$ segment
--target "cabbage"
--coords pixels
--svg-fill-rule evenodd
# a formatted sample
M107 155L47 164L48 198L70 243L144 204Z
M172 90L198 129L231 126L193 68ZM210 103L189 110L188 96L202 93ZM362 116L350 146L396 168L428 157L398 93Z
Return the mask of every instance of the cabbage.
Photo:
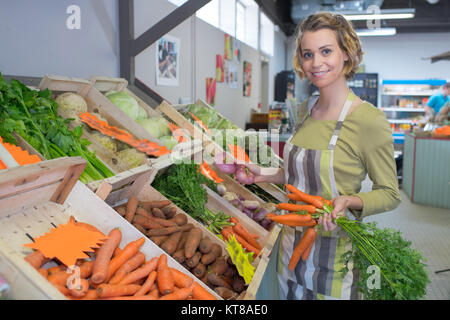
M133 168L141 165L144 164L147 158L146 154L138 151L135 149L131 148L129 149L125 149L116 153L117 157L123 162L131 168Z
M145 110L140 106L136 100L125 92L121 91L108 91L105 95L110 101L118 107L130 117L134 120L142 119L147 118L147 114Z
M118 152L117 151L117 145L114 139L97 131L92 134L92 138L98 143L102 145L107 149L114 153Z
M88 111L88 107L86 102L83 97L79 95L72 92L66 92L59 95L55 100L58 105L57 111L58 115L64 118L71 118L75 119L71 124L75 126L78 126L83 124L78 116L79 113L83 113Z
M161 117L155 117L153 118L149 118L136 120L139 125L140 125L152 135L153 137L158 138L165 136L170 135L171 131L168 125L168 121Z
M193 114L202 121L202 123L211 129L216 127L219 120L219 115L216 109L213 109L193 104L187 106L187 110Z
M172 150L174 146L178 144L178 142L173 136L169 135L165 136L164 136L159 139L163 144L163 145L167 147L167 149Z

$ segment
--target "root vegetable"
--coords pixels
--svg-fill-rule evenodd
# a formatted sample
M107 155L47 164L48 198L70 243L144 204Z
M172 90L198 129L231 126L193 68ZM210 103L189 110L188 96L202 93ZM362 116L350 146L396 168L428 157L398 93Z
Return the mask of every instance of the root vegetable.
M196 267L192 269L192 272L196 277L200 279L201 278L206 274L206 266L204 264L200 263L198 263Z
M202 230L199 228L195 227L190 230L186 240L185 247L185 255L186 259L190 259L195 253L196 252L200 242L202 238Z
M139 224L140 225L147 229L159 229L163 227L162 225L158 223L140 215L136 215L133 220L133 223Z
M202 256L202 255L198 250L193 256L186 261L187 266L190 268L195 268L198 264L199 263Z
M207 278L209 283L214 286L219 287L225 287L231 290L232 290L231 286L224 280L222 276L212 273L208 273Z
M235 276L234 278L233 276L232 287L235 292L240 293L245 290L245 283L244 279L240 276Z
M222 252L222 247L219 245L215 243L214 243L210 252L208 253L203 255L201 261L203 264L208 265L214 262L217 258L221 256Z
M137 228L141 233L146 234L147 230L145 227L137 223L133 223L133 226Z
M211 264L210 269L211 273L213 273L217 275L223 275L228 268L228 264L224 258L223 257L219 257Z
M146 277L152 272L156 270L159 259L158 257L154 257L142 266L127 274L119 283L119 285L126 285L131 284Z
M109 280L109 284L117 284L128 274L141 266L145 263L145 255L141 252L139 251L132 257L121 266L115 273L113 277Z
M209 238L204 238L200 241L199 246L199 251L204 254L209 253L211 251L213 243Z
M135 294L141 287L140 285L128 284L130 285L118 285L100 284L97 288L97 292L99 297L101 298L116 297L123 296L127 296Z
M182 264L185 262L185 258L184 249L181 249L177 251L171 256L179 263Z
M170 255L174 254L177 247L179 241L181 237L182 233L181 231L177 232L176 232L169 236L169 238L165 241L164 241L160 247Z
M42 265L51 260L47 258L39 251L37 250L29 254L25 257L25 260L32 265L35 269L39 269Z
M97 253L92 272L92 281L97 284L104 282L108 275L108 270L111 259L115 249L119 244L122 238L122 233L117 227L108 233L108 238L100 247Z
M157 208L162 208L171 204L171 201L169 200L162 200L160 201L150 201L140 202L140 206L148 210L150 209Z
M156 244L157 246L161 246L169 237L168 235L164 236L150 236L150 240ZM147 234L148 236L148 231Z
M150 212L145 209L141 207L138 207L136 210L136 215L142 216L149 219L152 218L153 218L153 216Z
M183 249L183 253L184 252L184 248L187 237L189 233L189 231L185 231L181 233L183 234L182 235L180 240L177 246L176 251L178 251L182 249Z
M161 209L164 213L166 217L166 219L170 219L174 217L177 213L177 211L176 207L165 207Z
M188 221L188 219L186 215L180 213L176 215L169 221L172 221L176 223L179 226L185 225Z
M153 208L152 210L152 214L155 215L153 216L161 219L166 219L166 217L164 213L161 209L157 208Z
M157 236L170 235L176 232L182 231L181 227L177 226L171 226L173 227L169 227L154 229L148 230L147 235L151 237L153 236Z
M131 196L128 201L126 208L126 210L125 219L131 223L135 214L139 202L137 198L133 196Z
M115 209L117 213L123 217L125 216L126 212L126 211L125 207L116 207Z
M226 300L230 300L237 297L237 294L232 290L228 288L224 287L216 287L214 290L219 296Z

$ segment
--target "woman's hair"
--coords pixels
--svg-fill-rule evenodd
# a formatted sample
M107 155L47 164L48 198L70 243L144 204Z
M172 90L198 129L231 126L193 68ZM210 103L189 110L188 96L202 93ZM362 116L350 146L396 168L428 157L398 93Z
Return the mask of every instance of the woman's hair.
M350 22L345 19L342 15L325 12L319 12L321 13L312 14L302 21L298 28L298 35L296 41L296 47L293 60L294 69L302 80L306 75L301 66L302 52L301 43L302 35L307 31L313 32L322 29L330 29L336 34L337 40L340 47L348 56L349 60L345 61L343 70L345 77L347 80L352 78L356 72L360 63L361 63L363 54L359 38L358 37Z

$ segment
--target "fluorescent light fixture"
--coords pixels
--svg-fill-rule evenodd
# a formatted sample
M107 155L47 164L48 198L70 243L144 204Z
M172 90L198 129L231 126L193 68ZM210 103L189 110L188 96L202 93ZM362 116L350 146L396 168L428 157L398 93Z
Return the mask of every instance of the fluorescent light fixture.
M395 35L396 33L396 28L378 28L376 29L362 29L356 30L356 34L359 36L388 36Z
M391 9L379 10L379 12L372 13L354 12L338 12L341 14L348 20L371 20L380 19L378 20L387 19L407 19L414 18L415 14L415 8L409 9Z

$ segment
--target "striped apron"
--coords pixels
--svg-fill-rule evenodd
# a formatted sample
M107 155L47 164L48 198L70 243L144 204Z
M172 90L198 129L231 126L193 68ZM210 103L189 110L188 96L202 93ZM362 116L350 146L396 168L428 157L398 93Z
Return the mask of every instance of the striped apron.
M340 271L344 266L342 254L351 249L351 243L343 230L338 227L331 231L321 232L316 239L307 261L301 259L293 271L288 270L288 264L294 249L300 240L306 228L300 227L295 228L286 226L281 231L277 261L277 271L280 295L280 299L296 300L337 299L358 299L356 284L358 277L356 270L349 265L349 272L344 276ZM355 95L350 91L340 115L328 146L327 150L320 150L304 149L290 143L292 138L307 118L319 97L313 97L308 101L307 112L297 125L292 136L287 141L284 149L283 156L285 167L286 182L309 194L316 195L329 199L339 196L333 170L333 161L334 151L343 122L350 108ZM351 213L347 210L346 214L349 218L354 219Z

